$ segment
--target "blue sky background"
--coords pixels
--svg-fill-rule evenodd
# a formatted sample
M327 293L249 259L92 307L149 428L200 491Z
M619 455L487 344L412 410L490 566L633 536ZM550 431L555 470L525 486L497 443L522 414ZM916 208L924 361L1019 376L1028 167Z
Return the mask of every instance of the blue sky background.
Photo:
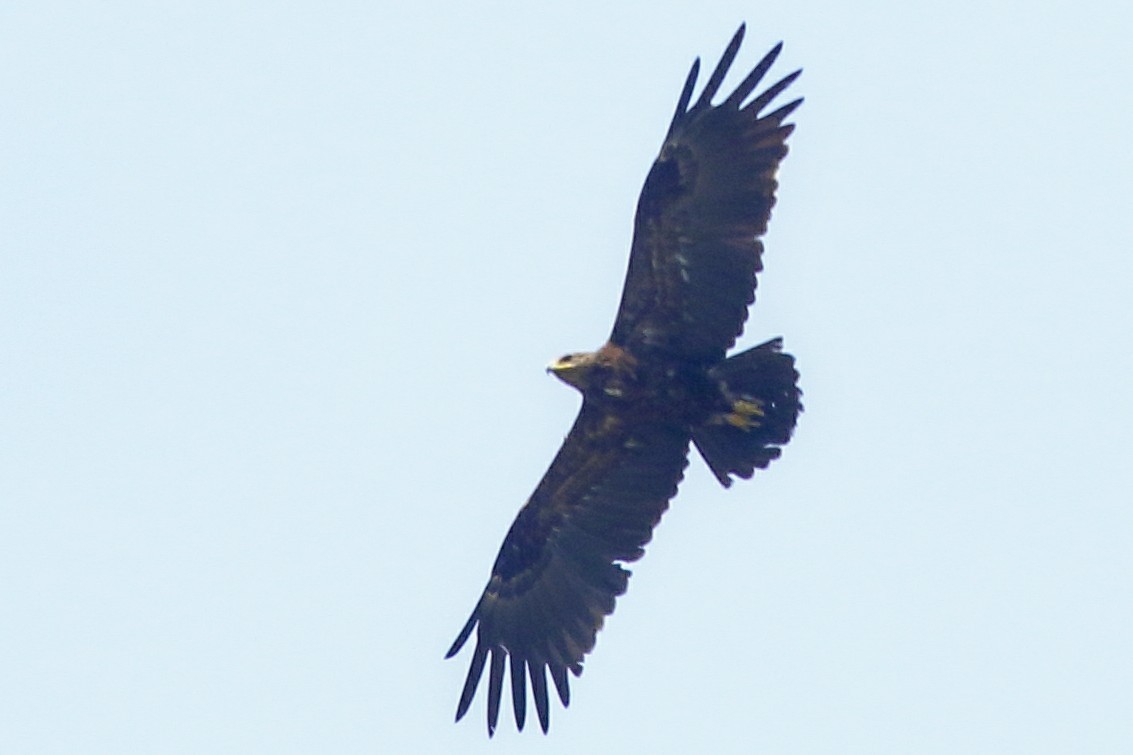
M0 752L434 752L1101 753L1133 748L1133 506L1133 305L1133 51L1129 8L1116 2L796 3L406 3L5 3L0 9L0 698ZM766 268L744 345L782 334L800 363L807 410L783 459L756 479L721 491L698 459L587 663L569 711L553 710L550 737L504 722L492 743L484 737L483 696L460 726L450 722L468 659L440 660L477 598L504 533L570 426L579 398L542 371L560 353L597 347L608 334L622 280L635 200L694 56L711 66L742 19L750 28L730 85L778 39L787 42L775 74L806 68L791 92L805 96L767 242Z

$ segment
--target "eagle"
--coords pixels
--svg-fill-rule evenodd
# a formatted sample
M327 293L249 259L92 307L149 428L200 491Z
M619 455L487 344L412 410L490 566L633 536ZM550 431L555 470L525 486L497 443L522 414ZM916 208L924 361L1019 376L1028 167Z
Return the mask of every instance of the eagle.
M775 198L778 169L794 126L783 122L802 102L801 97L764 114L770 105L802 72L793 72L749 100L781 51L777 44L721 103L712 103L741 45L745 29L741 24L694 104L689 107L699 71L699 58L692 64L659 154L648 173L637 206L627 275L611 336L598 351L567 354L549 365L548 371L582 393L582 408L550 467L510 527L494 563L487 586L445 657L454 657L476 630L476 644L456 712L457 722L466 714L488 665L487 722L489 737L497 726L504 683L508 676L516 726L524 729L528 680L542 732L549 728L548 674L564 707L569 705L568 671L577 678L617 597L625 593L630 572L623 565L639 559L684 474L691 441L724 488L775 460L791 436L802 407L795 363L777 338L727 357L743 328L761 269L762 242Z

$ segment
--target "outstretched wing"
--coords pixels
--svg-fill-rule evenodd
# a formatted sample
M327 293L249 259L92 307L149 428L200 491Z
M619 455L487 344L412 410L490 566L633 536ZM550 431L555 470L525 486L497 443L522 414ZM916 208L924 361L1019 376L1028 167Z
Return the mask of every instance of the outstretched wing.
M762 243L756 239L765 232L775 198L777 168L787 152L785 141L794 127L782 122L803 101L799 98L761 117L760 112L802 72L795 71L744 105L780 52L781 44L771 50L727 99L715 107L711 104L739 48L745 28L741 24L695 104L688 108L699 70L699 58L692 67L661 150L648 175L639 200L628 273L611 340L639 356L653 349L684 358L714 362L722 357L742 331L761 266Z
M625 591L629 572L618 563L637 560L673 494L687 464L688 429L675 424L626 420L585 402L576 422L540 484L512 524L493 567L491 578L477 605L446 657L456 654L476 628L476 646L456 714L457 721L468 711L486 663L490 660L487 719L489 736L497 724L506 658L510 658L511 693L517 726L523 728L526 709L526 676L530 680L537 713L544 733L550 726L546 676L548 670L564 706L570 703L567 670L579 676L584 657L592 648L605 617L614 610L615 598Z

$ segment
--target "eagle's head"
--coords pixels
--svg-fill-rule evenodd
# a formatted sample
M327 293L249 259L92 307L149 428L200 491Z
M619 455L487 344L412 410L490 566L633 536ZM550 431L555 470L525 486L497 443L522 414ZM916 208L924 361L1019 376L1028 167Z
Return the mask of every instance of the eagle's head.
M552 362L546 370L566 383L582 391L588 387L590 374L597 362L596 358L597 352L569 353Z

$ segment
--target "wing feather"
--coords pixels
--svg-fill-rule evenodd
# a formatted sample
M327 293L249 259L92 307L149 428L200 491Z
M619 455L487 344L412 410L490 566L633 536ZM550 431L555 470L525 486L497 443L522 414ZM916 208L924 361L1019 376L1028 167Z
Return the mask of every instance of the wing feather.
M744 109L750 109L757 114L801 75L801 70L793 72L771 86L748 104ZM801 99L796 101L801 104Z
M547 692L545 672L546 664L541 662L529 666L533 696L536 706L537 713L542 731L547 734L549 727L549 704Z
M511 690L514 714L518 730L522 731L525 723L526 713L526 699L525 676L527 663L523 657L510 656Z
M791 73L744 105L771 67L782 47L776 44L719 107L710 105L737 53L744 29L741 25L693 106L685 110L695 81L696 66L682 91L678 108L660 152L649 173L639 199L628 271L611 341L639 356L656 351L684 359L711 363L722 358L742 331L754 294L763 248L759 238L765 232L777 190L776 172L787 151L786 140L794 127L782 122L802 101L798 99L766 115L760 114L801 72Z
M492 647L490 652L491 658L488 694L488 732L490 737L497 726L506 656L502 649L498 647Z
M489 735L495 731L501 702L505 657L510 657L513 706L517 724L522 727L526 712L523 673L527 670L539 723L545 732L550 724L545 671L549 672L563 706L570 704L568 674L581 675L584 656L593 649L598 631L627 587L629 572L620 565L640 558L687 465L689 429L668 419L634 420L614 416L585 401L580 415L540 485L514 521L501 548L487 586L471 616L447 654L453 657L476 630L476 645L457 709L457 720L467 713L487 663L489 669L487 714Z
M779 42L774 46L745 78L744 80L726 100L725 106L735 109L739 108L740 104L751 94L766 74L782 50L783 43Z
M700 59L696 58L693 63L684 85L676 107L672 121L670 123L670 132L674 126L686 113L699 72L700 64Z
M701 94L692 110L700 110L711 106L711 99L715 96L739 50L745 32L746 24L741 24L723 53L720 60L707 81Z

